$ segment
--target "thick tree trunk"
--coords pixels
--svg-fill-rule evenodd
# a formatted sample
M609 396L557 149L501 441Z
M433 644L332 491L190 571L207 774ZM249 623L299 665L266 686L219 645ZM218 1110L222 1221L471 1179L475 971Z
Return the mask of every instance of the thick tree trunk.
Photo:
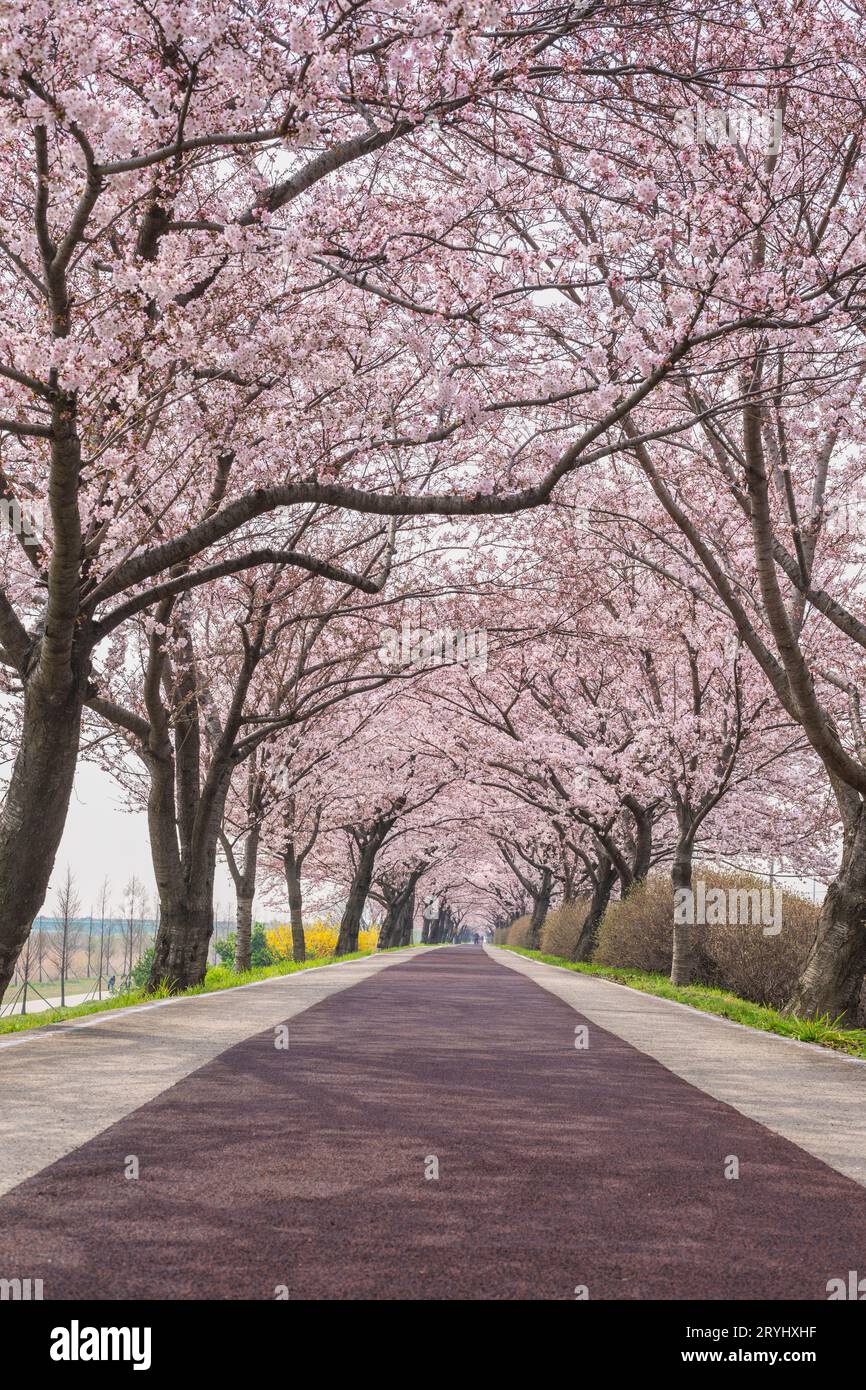
M682 895L686 889L691 894L692 884L692 840L681 839L677 846L672 871L672 882L674 894L673 950L670 980L675 985L686 985L691 982L694 971L694 904L693 899L682 909L677 911L678 894Z
M591 960L596 947L599 929L610 900L612 890L617 878L616 870L610 860L605 856L598 865L590 906L581 928L572 956L575 962L587 962Z
M219 835L231 773L231 764L210 773L211 784L201 798L195 817L187 817L188 827L175 810L174 775L171 759L151 751L148 763L151 779L148 807L150 842L160 906L160 917L148 987L151 991L166 983L172 993L202 984L205 977L209 944L213 930L213 893Z
M624 802L633 818L635 828L632 865L631 863L630 886L639 883L647 877L651 865L652 853L653 825L651 815L632 798L625 798Z
M399 921L399 895L391 899L387 904L385 917L381 927L377 944L377 949L381 951L391 949L394 944L394 939L398 929Z
M25 692L21 740L0 816L0 1001L11 979L19 953L29 937L32 922L43 903L66 819L78 756L84 680L60 702L45 696L35 682Z
M206 972L208 949L213 930L213 894L218 836L223 807L221 802L215 806L206 826L199 826L194 845L189 847L183 861L178 850L173 796L165 784L165 765L160 765L158 777L153 775L148 811L152 853L160 907L160 921L154 945L154 954L148 986L150 991L166 983L172 993L202 984Z
M842 862L839 873L830 885L820 913L815 940L810 950L795 990L786 1007L787 1011L803 1018L827 1015L833 1020L840 1018L843 1025L852 1026L856 1023L859 999L866 971L866 807L861 803L857 812L846 827Z
M415 912L416 891L414 883L410 892L404 903L401 916L399 936L395 944L401 947L411 946Z
M378 944L378 950L393 949L411 944L411 938L415 905L415 886L419 875L414 873L398 892L392 895L387 904L386 916L381 929Z
M293 951L293 959L297 964L306 960L306 953L302 911L302 887L295 856L294 845L290 844L283 856L283 863L289 903Z
M358 938L364 906L370 889L378 844L371 841L362 849L341 922L335 954L339 956L356 952L358 948Z
M239 894L237 898L236 921L235 971L240 972L248 971L251 967L251 943L253 896L246 894Z
M428 940L429 944L440 944L444 941L447 919L445 906L440 906L437 916L433 919L430 927L428 931Z
M173 993L202 984L206 970L208 950L213 928L212 887L210 893L201 893L197 899L161 904L161 919L154 947L154 956L148 988L152 990L165 983Z
M543 871L540 890L534 900L529 930L527 936L527 949L538 950L540 946L540 938L541 930L549 908L553 884L553 877L550 868Z
M337 956L357 952L361 919L370 883L369 877L365 884L356 877L353 881L341 921L339 934L335 952Z
M441 944L453 941L456 935L456 923L450 906L446 903L440 909L438 917L434 925L434 929L430 936L431 944Z

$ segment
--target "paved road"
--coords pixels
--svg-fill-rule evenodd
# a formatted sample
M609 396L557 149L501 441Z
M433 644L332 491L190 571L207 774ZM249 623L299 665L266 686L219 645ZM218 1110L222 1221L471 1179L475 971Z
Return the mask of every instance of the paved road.
M272 1298L284 1287L291 1298L570 1298L584 1285L590 1298L826 1298L826 1281L865 1266L866 1199L862 1186L585 1017L533 979L472 947L408 954L387 968L370 969L289 1019L287 1051L277 1047L273 1024L233 1045L17 1186L0 1199L0 1277L42 1277L46 1298ZM3 1058L7 1068L29 1066L24 1048ZM89 1048L109 1046L111 1034L86 1033ZM575 1048L575 1028L586 1026L589 1046ZM725 1179L732 1155L739 1159L739 1179ZM140 1176L123 1176L134 1155Z
M544 964L508 951L493 949L494 958L519 971L581 1012L585 1018L618 1036L708 1094L731 1105L866 1187L866 1062L828 1049L762 1032L675 1002L634 991L612 982Z

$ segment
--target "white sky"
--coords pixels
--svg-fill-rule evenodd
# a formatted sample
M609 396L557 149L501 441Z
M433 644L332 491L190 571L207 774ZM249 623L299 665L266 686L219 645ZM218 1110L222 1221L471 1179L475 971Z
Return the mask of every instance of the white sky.
M134 873L143 884L152 903L155 899L155 884L150 854L146 813L125 811L120 789L111 776L97 767L82 760L79 764L65 830L57 856L43 913L46 917L55 915L55 892L69 863L75 876L83 917L97 911L103 879L107 876L111 886L111 915L119 915L125 886ZM218 861L215 894L215 905L220 919L234 916L234 889L224 864Z

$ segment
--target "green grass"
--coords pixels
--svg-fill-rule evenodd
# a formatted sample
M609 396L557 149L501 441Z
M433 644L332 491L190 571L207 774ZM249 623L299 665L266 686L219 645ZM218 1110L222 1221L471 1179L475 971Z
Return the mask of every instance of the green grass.
M203 984L181 992L174 997L191 996L233 988L265 979L287 975L306 969L356 960L375 953L370 951L360 951L339 957L312 958L302 963L285 962L272 966L262 967L239 973L227 966L220 965L208 968ZM0 1034L15 1033L89 1015L151 1002L169 995L168 989L164 987L152 994L136 991L114 996L106 1000L32 1014L4 1016L0 1019Z
M643 992L689 1005L704 1012L721 1016L762 1031L820 1045L866 1059L866 1029L843 1029L827 1016L802 1019L784 1014L775 1009L746 1000L724 990L704 985L674 986L665 975L630 969L572 962L566 959L520 948L507 946L502 948L541 962L585 974L601 977Z

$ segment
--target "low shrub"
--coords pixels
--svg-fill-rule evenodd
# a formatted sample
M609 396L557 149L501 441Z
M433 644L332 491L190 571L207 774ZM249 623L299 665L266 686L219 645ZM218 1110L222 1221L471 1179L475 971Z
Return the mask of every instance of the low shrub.
M526 948L531 921L529 914L516 919L507 930L506 937L506 945Z
M275 963L277 959L272 952L268 943L266 930L262 924L256 923L251 928L251 967L255 969L269 966ZM221 963L230 966L234 965L236 950L236 932L231 932L219 941L214 942L214 949Z
M339 935L339 926L331 922L317 921L304 929L306 954L308 959L323 959L334 956ZM266 931L267 944L275 960L291 960L293 954L292 933L290 924L279 924ZM380 929L379 925L359 931L358 951L371 951L376 949Z
M816 933L819 907L796 894L782 891L782 931L776 936L765 936L759 926L709 925L699 929L706 934L706 952L714 968L716 984L736 994L775 1008L782 1008L791 996ZM736 880L736 887L749 889L757 884L741 874Z
M322 923L316 923L312 926L305 929L305 947L308 958L322 958L332 956L335 951L339 935L339 926Z
M695 955L695 980L733 993L754 1002L780 1009L790 997L815 934L819 908L797 894L782 890L780 934L766 936L759 922L698 925L694 926ZM668 975L671 967L674 901L670 876L655 873L621 900L610 904L601 926L593 963ZM713 870L699 866L693 874L693 884L703 879L707 892L714 888L747 893L768 889L767 879L745 873Z
M569 902L564 903L547 914L540 935L540 949L544 953L570 959L573 955L581 929L590 905L590 898L577 898Z
M672 954L673 892L669 876L654 874L618 901L610 902L600 927L592 963L663 974L670 974Z
M154 956L154 947L150 945L133 968L129 978L131 988L135 990L143 990L146 986L149 978Z

